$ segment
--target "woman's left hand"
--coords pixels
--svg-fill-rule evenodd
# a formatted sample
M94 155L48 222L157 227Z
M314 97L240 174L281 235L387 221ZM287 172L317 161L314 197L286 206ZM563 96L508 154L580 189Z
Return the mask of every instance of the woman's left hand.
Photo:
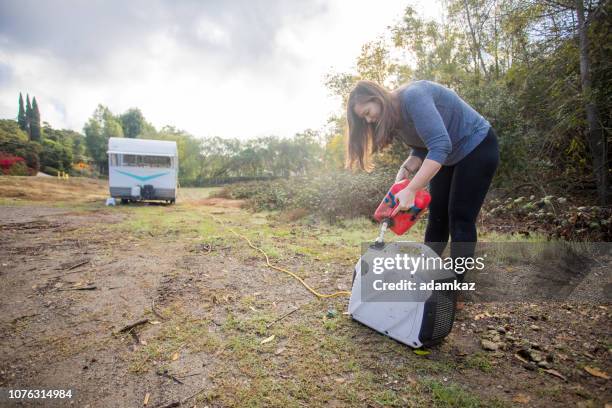
M392 217L396 215L399 211L406 211L410 209L414 204L415 200L416 192L411 189L409 185L407 187L397 193L395 197L400 203L396 206L391 215Z

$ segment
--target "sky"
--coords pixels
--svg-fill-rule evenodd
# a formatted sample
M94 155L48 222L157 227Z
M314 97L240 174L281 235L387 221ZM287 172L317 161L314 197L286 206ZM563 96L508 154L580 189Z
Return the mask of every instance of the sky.
M36 96L43 120L55 128L66 128L80 131L99 103L118 114L136 106L156 128L171 125L200 137L216 136L245 139L271 135L289 137L306 129L321 129L331 114L340 110L340 100L330 95L324 84L324 76L331 72L351 72L363 44L388 32L387 28L400 18L408 2L385 0L374 1L350 0L264 0L260 1L188 0L116 0L62 1L0 0L0 118L16 119L19 92ZM426 0L413 0L417 10L426 18L434 18L439 12L439 4Z

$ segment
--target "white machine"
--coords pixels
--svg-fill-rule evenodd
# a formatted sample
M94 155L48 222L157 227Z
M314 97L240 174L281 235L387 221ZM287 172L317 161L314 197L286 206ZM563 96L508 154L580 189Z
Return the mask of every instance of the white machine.
M352 318L373 329L413 348L432 345L438 343L450 333L454 322L456 303L456 292L449 290L419 290L421 283L452 283L455 279L455 273L442 268L438 269L421 267L410 270L393 266L382 274L375 267L377 258L392 259L402 254L415 258L440 258L433 250L424 244L412 242L397 242L384 244L380 239L375 244L369 245L355 267L351 296L348 310ZM383 287L382 281L395 284L395 290L374 290ZM406 290L410 285L416 290Z
M121 199L122 204L130 201L151 200L161 200L174 204L176 200L178 173L178 156L176 142L172 141L125 138L117 138L111 137L108 145L109 165L109 185L111 197Z

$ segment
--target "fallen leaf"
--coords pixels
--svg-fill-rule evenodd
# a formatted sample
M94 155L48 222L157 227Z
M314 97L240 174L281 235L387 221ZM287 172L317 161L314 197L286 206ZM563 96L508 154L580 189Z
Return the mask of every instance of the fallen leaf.
M150 321L149 323L153 325L156 325L161 323L158 321Z
M557 371L553 369L547 369L543 371L545 372L552 375L557 377L565 381L567 381L567 378Z
M429 355L431 352L428 350L418 349L414 349L413 352L418 355Z
M523 394L520 393L513 397L512 401L518 403L522 404L526 404L530 402L530 397L524 394Z
M585 366L584 369L586 371L593 376L605 379L609 379L610 378L607 373L604 372L596 368L591 367L589 366Z
M172 361L174 361L178 360L179 356L179 354L180 353L176 352L171 356Z
M278 348L275 352L275 355L279 355L286 350L284 349L286 348L280 347L282 348Z
M269 337L263 340L262 340L260 344L265 344L270 342L274 340L275 339L275 335L273 335Z
M148 405L149 400L150 396L150 393L146 393L144 399L143 404L144 406Z
M147 345L147 344L146 340L140 340L140 344L143 345Z
M491 317L491 315L487 312L480 314L474 316L474 320L479 320L483 319L487 317Z
M256 310L253 306L249 306L249 307L253 312L257 312L257 308Z

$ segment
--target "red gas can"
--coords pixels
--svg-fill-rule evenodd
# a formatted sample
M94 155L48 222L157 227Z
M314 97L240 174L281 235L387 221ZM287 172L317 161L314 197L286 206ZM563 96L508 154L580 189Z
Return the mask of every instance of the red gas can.
M416 193L415 198L414 206L407 211L400 211L394 217L390 217L393 210L399 203L396 197L397 193L407 187L411 180L406 179L393 185L374 213L374 218L379 222L387 221L390 229L397 235L402 235L407 231L415 224L418 217L428 206L431 200L430 194L424 190L420 190Z

